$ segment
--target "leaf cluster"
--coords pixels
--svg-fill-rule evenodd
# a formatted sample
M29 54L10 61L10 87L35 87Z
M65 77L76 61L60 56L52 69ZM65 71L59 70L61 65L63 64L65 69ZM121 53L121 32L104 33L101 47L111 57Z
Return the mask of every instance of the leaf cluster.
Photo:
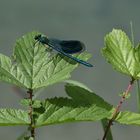
M65 81L65 91L67 95L67 98L62 97L48 98L42 101L34 99L32 104L33 110L33 115L35 123L35 127L38 127L56 124L69 122L90 121L99 121L103 119L107 119L111 118L112 112L114 111L114 107L108 103L83 84L75 81L69 80L71 72L79 65L72 60L58 54L52 55L47 51L45 46L39 43L35 43L34 36L41 33L37 32L32 32L25 35L16 41L14 50L13 54L11 58L0 53L0 80L26 89L26 90L31 89L34 91L39 90L42 88L55 84L59 82ZM115 29L105 37L105 46L102 51L103 54L109 63L118 71L129 76L134 79L140 79L140 45L133 47L131 42L127 36L123 31ZM11 108L7 109L0 108L0 126L27 125L27 127L30 123L29 113L28 110L15 109ZM140 114L127 111L125 112L120 112L115 120L119 123L123 124L127 124L140 125ZM81 59L86 61L92 56L87 53L81 53L74 56ZM22 99L21 104L27 107L32 103L29 99Z

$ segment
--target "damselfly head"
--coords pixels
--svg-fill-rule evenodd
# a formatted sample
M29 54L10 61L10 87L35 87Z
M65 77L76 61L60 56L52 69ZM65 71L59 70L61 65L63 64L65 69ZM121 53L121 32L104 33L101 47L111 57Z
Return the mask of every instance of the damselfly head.
M46 36L39 34L37 35L33 38L37 41L38 41L43 44L48 44L49 42L48 38Z
M41 34L37 35L33 38L36 40L40 40L42 36Z

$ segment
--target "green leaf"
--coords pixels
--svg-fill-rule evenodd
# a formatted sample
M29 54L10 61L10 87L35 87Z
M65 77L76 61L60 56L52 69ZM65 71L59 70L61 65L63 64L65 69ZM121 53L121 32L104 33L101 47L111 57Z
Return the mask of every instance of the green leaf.
M34 40L35 35L41 34L38 32L32 32L28 34L27 34L16 41L13 57L13 61L8 57L4 55L0 54L0 80L17 85L17 86L22 87L29 89L36 89L48 86L58 82L60 82L70 77L70 73L79 65L72 60L62 56L58 54L58 55L51 56L50 54L51 53L46 51L46 46L41 44L42 43L36 43L35 45L35 38ZM74 56L84 60L90 59L91 55L86 53L81 53Z
M29 100L31 99L22 99L20 102L21 105L29 107L31 101Z
M119 94L120 97L124 97L125 95L125 99L126 99L130 98L131 94L129 92L126 96L126 92L123 92Z
M84 85L77 82L72 82L71 80L68 84L68 80L67 83L65 87L67 93L70 98L59 98L47 99L44 103L44 112L43 110L37 118L36 121L36 127L47 125L55 124L67 122L89 121L95 121L100 120L107 117L111 115L110 112L110 111L112 108L112 106L110 105L101 98L92 92L85 86Z
M136 48L132 47L132 45L128 37L123 31L119 30L113 29L113 31L107 35L106 34L105 41L105 46L102 51L103 53L103 54L109 63L111 63L114 68L118 71L134 78L136 78L135 79L140 77L140 55L139 51L140 47L139 46Z
M22 110L10 109L0 109L0 126L6 126L21 125L29 125L30 123L30 121L28 117L28 113Z
M124 112L120 112L115 120L116 121L122 124L133 125L140 125L140 114L132 112L126 111Z
M0 80L3 81L14 84L20 87L24 86L23 85L22 82L19 81L22 81L22 77L24 77L21 73L19 67L15 66L17 65L13 63L15 62L12 63L12 60L8 57L2 54L0 54Z
M35 140L33 139L35 138L28 136L23 139L25 140Z
M20 103L21 105L29 107L31 103L31 100L29 99L22 99ZM32 107L35 108L39 108L43 105L41 105L41 101L37 100L33 100L32 103Z

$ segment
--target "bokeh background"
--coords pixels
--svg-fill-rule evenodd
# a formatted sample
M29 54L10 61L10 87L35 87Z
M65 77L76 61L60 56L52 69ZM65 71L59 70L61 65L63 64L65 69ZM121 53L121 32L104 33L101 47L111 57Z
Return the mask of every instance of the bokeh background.
M36 30L46 34L50 37L54 37L62 39L75 39L83 41L86 45L87 51L93 54L93 57L88 61L95 66L92 68L88 68L81 66L72 73L72 79L77 80L84 83L96 93L115 106L118 102L119 98L118 94L124 90L128 86L129 78L113 70L111 65L106 63L105 59L101 54L101 49L104 45L104 36L114 28L118 28L124 30L130 37L130 21L133 21L135 40L136 45L140 40L140 20L139 16L140 10L140 0L67 0L21 0L0 0L0 53L11 56L15 40L30 31ZM103 135L103 131L100 122L92 123L94 122L83 122L81 123L71 123L45 127L37 129L37 140L99 140ZM0 84L0 107L13 107L20 108L19 101L23 95L20 95L13 90L13 86L2 82ZM140 128L136 126L129 126L114 124L112 129L114 140L137 140L140 136ZM27 129L25 127L0 127L0 139L14 140ZM64 85L60 83L49 87L42 92L40 98L59 96L66 96L64 89ZM131 98L124 103L122 110L129 110L137 112L136 95L135 85L131 97Z

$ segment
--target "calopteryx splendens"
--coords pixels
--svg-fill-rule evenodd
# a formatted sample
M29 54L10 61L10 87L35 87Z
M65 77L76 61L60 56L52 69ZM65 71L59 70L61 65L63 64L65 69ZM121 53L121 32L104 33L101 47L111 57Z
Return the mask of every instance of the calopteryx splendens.
M83 43L79 41L75 40L63 40L53 39L49 38L49 40L46 36L39 34L40 35L36 35L34 39L39 42L43 44L43 45L47 45L51 48L55 50L62 55L63 55L75 61L88 67L93 67L93 65L87 62L77 58L71 55L71 54L80 53L78 52L83 52L85 49L85 47Z

